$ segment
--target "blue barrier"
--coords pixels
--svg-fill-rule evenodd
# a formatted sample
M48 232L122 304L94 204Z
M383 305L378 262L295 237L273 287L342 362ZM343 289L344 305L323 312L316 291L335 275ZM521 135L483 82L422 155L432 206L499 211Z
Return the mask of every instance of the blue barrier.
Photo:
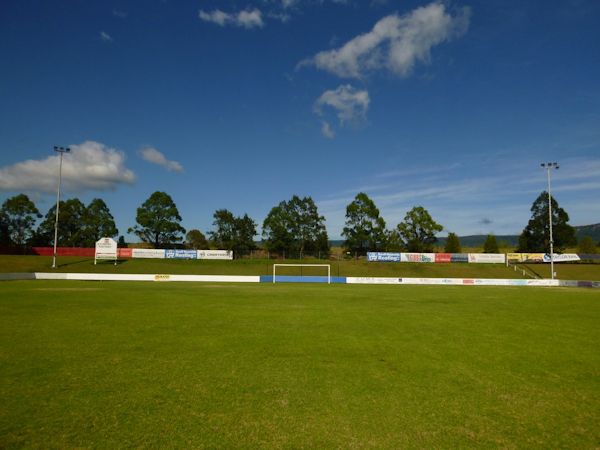
M328 279L327 276L298 276L276 275L276 282L291 283L327 283ZM346 284L346 277L331 277L331 283L337 283ZM260 276L260 283L273 283L273 276Z

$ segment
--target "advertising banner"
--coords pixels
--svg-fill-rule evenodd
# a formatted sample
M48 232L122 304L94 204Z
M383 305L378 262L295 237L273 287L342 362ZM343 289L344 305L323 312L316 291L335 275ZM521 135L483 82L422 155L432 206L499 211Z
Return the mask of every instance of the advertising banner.
M131 258L132 256L132 249L126 248L119 248L118 251L118 257L121 258Z
M400 253L380 252L367 252L367 261L374 262L400 262L401 260Z
M95 257L94 264L96 264L97 260L114 260L116 265L117 257L117 242L113 239L109 237L105 237L97 241L95 245Z
M197 250L188 250L170 249L166 249L165 252L165 258L170 259L197 259Z
M435 262L438 263L448 263L452 262L452 255L449 253L436 253L435 256Z
M464 253L454 253L456 254L451 254L451 262L455 263L456 262L461 262L466 263L469 261L468 258L468 254Z
M141 249L133 248L132 251L132 258L146 258L165 259L165 249Z
M407 262L430 263L435 263L435 253L401 253L401 262Z
M197 259L207 259L228 260L233 260L233 251L227 250L197 250Z
M544 253L508 253L507 256L509 262L543 262L544 258Z
M505 254L492 254L472 253L468 253L468 263L485 263L504 264L506 261Z
M579 255L575 254L553 254L553 262L558 263L556 262L561 262L580 261L580 259ZM543 256L543 260L546 264L551 262L550 254L546 254Z

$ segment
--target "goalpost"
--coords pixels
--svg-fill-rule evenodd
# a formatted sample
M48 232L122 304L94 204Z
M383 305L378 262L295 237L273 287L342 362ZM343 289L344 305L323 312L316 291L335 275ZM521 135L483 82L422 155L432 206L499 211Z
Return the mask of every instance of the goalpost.
M331 284L331 269L330 264L273 264L273 283L277 282L276 281L276 268L279 267L326 267L327 269L327 280L328 284Z

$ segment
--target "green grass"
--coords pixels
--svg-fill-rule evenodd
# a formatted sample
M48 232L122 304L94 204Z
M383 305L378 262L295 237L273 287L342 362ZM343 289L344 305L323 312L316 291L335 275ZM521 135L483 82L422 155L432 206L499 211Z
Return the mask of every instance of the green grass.
M600 292L589 289L311 285L226 285L222 284L17 281L0 283L0 448L73 447L298 448L598 448L600 437Z
M567 280L589 280L600 281L600 264L563 263L556 263L554 266L554 270L557 274L557 278ZM534 273L535 273L544 278L550 278L550 264L526 264L524 266Z
M80 257L58 257L58 269L51 269L52 257L3 255L0 258L0 272L67 272L138 273L193 274L218 275L272 275L272 263L331 263L331 276L422 277L490 278L522 278L520 272L515 272L501 264L475 264L461 263L449 264L403 263L385 263L367 262L363 260L337 261L315 260L258 260L246 259L230 261L216 260L135 259L123 260L115 267L110 261L104 261L95 266L92 259ZM324 269L316 269L302 268L303 274L325 274ZM300 269L282 269L277 270L290 275L300 274Z

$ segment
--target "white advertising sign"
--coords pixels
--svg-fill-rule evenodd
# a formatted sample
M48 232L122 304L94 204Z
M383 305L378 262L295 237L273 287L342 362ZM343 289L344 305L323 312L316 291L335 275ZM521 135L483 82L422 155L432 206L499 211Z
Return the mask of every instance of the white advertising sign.
M161 259L165 258L165 249L145 249L133 248L132 251L132 258L152 258L157 259L157 258Z
M435 253L400 253L401 262L408 262L429 263L435 263Z
M580 257L576 254L558 254L554 253L552 258L554 263L561 262L580 261ZM546 254L543 256L543 260L546 264L551 262L550 254Z
M94 263L96 264L97 260L114 260L116 266L117 256L117 242L111 238L105 237L97 241L95 245L95 259Z
M197 259L210 259L229 260L233 260L233 251L227 250L197 250Z
M470 263L485 263L504 264L506 261L506 254L491 254L473 253L469 253L468 258Z

